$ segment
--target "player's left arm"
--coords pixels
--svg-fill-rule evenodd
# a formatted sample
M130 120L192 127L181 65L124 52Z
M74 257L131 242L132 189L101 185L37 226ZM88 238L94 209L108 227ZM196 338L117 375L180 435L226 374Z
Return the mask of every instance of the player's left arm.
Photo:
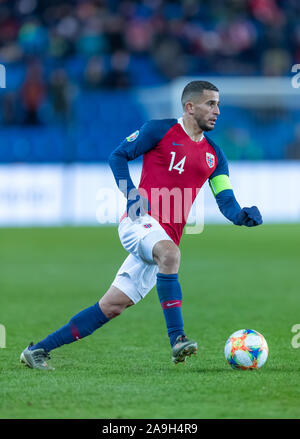
M219 208L222 214L236 225L244 225L248 227L256 226L262 224L262 217L259 210L256 206L241 208L235 197L229 177L228 163L224 153L221 149L216 150L218 159L218 164L216 169L209 179L209 183Z

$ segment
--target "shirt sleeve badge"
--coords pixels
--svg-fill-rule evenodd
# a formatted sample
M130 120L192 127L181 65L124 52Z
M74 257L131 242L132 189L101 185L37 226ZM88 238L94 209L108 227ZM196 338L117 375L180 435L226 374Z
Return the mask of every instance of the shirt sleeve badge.
M139 130L136 131L129 136L127 137L126 138L127 141L130 142L134 141L138 136L139 134Z

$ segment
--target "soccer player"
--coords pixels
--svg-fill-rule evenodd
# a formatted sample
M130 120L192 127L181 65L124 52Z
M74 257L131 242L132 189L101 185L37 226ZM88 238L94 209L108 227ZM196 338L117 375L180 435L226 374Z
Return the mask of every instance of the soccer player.
M262 224L262 217L257 207L241 208L235 198L229 178L228 165L224 152L204 133L213 130L219 115L219 92L216 86L206 81L192 81L184 88L181 99L184 115L178 119L150 120L123 141L110 157L109 162L117 184L127 199L127 207L126 212L121 219L118 231L122 245L129 253L108 290L98 302L73 316L68 323L36 344L31 343L21 354L21 361L31 368L46 369L54 369L45 361L49 358L49 352L61 346L83 338L91 334L112 319L120 315L126 308L136 304L156 285L159 300L163 311L172 352L173 363L185 362L186 357L196 353L198 343L187 338L185 334L181 309L182 301L182 293L178 275L180 260L179 244L188 215L194 200L200 188L208 180L219 208L223 215L235 225L251 227ZM128 162L143 154L143 165L139 188L135 187L130 177Z

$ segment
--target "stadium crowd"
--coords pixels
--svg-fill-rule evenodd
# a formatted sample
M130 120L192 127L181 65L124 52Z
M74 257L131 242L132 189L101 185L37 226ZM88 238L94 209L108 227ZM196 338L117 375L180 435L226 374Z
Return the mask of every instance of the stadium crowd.
M1 121L7 125L22 123L32 125L42 123L38 113L46 98L51 105L51 112L64 122L70 115L71 101L77 88L85 90L129 90L134 86L162 84L182 75L289 75L292 64L300 63L300 0L217 0L213 2L202 0L39 0L0 0L0 62L8 66L20 67L19 79L20 87L1 93ZM292 144L289 151L298 151L297 144Z
M45 59L49 57L61 59L77 54L98 58L89 64L87 74L92 80L104 70L102 56L108 55L111 59L110 69L122 66L124 72L131 56L148 56L153 58L160 73L167 79L173 78L179 75L216 72L220 74L245 74L280 75L288 72L291 64L300 61L300 4L298 0L217 0L211 3L203 0L97 0L19 0L15 1L1 0L0 5L0 59L4 62L18 62L30 55L37 55ZM121 85L129 85L130 78L122 78ZM105 79L98 82L106 85Z

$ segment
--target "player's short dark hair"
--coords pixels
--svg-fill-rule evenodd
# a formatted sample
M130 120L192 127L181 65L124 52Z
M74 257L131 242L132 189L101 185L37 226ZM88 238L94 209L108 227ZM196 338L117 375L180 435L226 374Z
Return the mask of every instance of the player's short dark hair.
M207 81L190 81L185 87L182 93L181 100L182 105L184 109L184 107L187 101L191 100L192 98L195 94L202 94L204 90L208 90L219 91L217 87L213 84Z

